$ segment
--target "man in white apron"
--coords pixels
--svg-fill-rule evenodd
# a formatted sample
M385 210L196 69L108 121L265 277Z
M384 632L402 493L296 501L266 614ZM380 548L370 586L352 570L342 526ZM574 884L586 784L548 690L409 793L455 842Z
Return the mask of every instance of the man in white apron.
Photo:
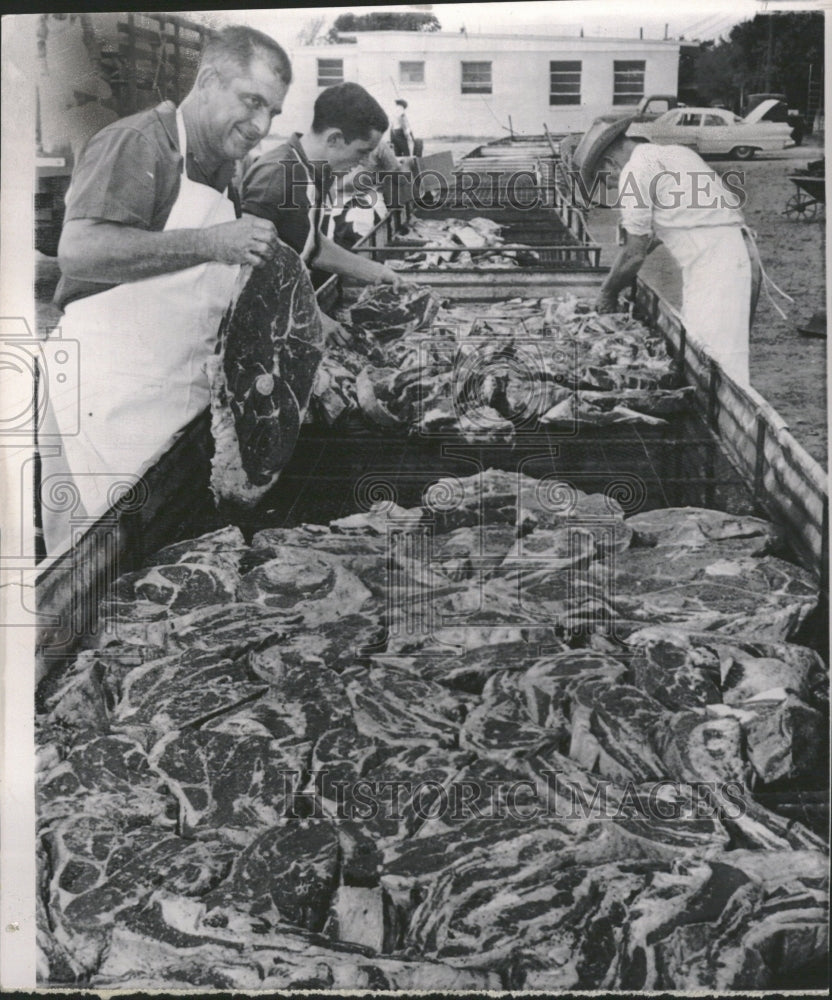
M308 133L296 133L285 143L261 156L248 170L243 181L242 199L243 211L273 223L281 240L297 251L312 272L313 284L319 284L333 273L361 281L389 283L398 288L401 276L391 268L339 246L333 239L335 220L330 195L334 177L343 174L367 160L377 147L388 124L387 116L376 100L363 88L353 83L344 83L323 90L315 102L312 126Z
M622 227L627 239L602 287L598 303L599 311L615 311L618 293L633 280L656 240L664 244L681 268L683 285L682 318L689 336L704 346L731 378L741 385L749 385L749 332L759 289L760 269L756 247L741 214L742 192L736 185L728 185L692 150L683 146L646 144L626 137L618 140L605 152L605 164L613 175L620 168L619 176L608 178L617 188Z
M44 535L48 556L57 556L70 545L71 519L90 521L110 508L122 484L141 474L183 428L210 403L205 363L214 350L219 323L230 301L241 264L256 266L274 254L278 241L273 225L258 218L239 217L227 188L235 163L269 131L273 115L279 114L291 79L291 65L283 49L267 36L245 27L225 28L205 47L194 86L177 110L169 101L106 127L89 142L73 173L59 253L62 275L55 301L64 308L60 337L78 342L80 359L78 387L66 392L59 383L49 384L46 417L39 434L42 460L41 493Z
M400 98L395 101L395 109L391 131L391 142L396 156L405 158L415 154L414 147L414 138L406 112L408 105L407 101Z

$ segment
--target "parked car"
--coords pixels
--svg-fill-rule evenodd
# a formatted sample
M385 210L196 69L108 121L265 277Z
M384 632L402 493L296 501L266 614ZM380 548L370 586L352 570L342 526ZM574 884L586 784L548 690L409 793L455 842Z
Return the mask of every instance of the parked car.
M760 121L787 122L792 129L792 137L797 146L801 146L806 129L806 125L803 116L798 109L789 108L786 95L781 93L749 94L744 111L746 118L760 106L765 104Z
M620 120L626 117L634 117L634 121L640 122L654 120L664 113L675 108L685 106L675 95L665 94L654 94L643 97L634 111L630 108L623 108L608 112L601 116L602 120L610 122Z
M695 107L679 108L667 112L652 122L634 123L628 130L629 136L641 136L659 144L677 144L691 147L701 154L731 156L745 160L751 159L757 151L772 151L784 149L795 144L791 136L791 128L788 124L760 121L760 109L766 105L764 101L744 120L726 109Z

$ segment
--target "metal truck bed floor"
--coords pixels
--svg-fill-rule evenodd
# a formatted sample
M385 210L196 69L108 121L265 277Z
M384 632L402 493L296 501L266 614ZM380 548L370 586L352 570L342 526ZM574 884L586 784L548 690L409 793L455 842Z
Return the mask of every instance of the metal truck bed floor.
M415 437L390 439L359 430L349 435L310 429L304 433L295 454L273 490L239 523L246 533L273 526L292 526L306 522L321 523L366 509L371 484L376 484L401 506L418 506L425 488L436 479L450 475L464 477L492 467L567 482L585 492L606 492L620 502L627 513L667 506L707 506L738 514L754 513L753 498L720 450L715 438L695 416L685 416L661 428L628 426L586 430L575 436L544 430L519 436L513 445L473 445L460 440L433 442Z

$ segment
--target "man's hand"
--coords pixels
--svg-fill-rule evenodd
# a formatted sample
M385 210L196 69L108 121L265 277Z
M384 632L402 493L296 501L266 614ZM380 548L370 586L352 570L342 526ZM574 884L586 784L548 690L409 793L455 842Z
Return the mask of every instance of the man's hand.
M390 284L394 291L402 291L409 283L399 272L389 267L382 265L379 270L376 278L375 283Z
M352 342L351 336L345 328L339 323L324 313L320 313L322 328L326 342L330 344L334 344L343 347L349 347Z
M610 292L602 289L596 302L595 308L598 313L612 313L619 312L618 297Z
M275 227L270 221L249 215L245 215L234 221L210 227L206 231L209 235L212 243L213 259L219 262L230 264L244 264L259 266L266 260L273 257L280 242Z

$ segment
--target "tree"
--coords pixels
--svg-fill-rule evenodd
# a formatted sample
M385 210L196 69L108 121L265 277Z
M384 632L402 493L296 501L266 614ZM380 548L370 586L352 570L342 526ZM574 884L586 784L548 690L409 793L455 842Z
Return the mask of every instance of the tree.
M694 74L697 88L705 101L721 98L740 111L749 93L760 92L784 93L790 107L806 111L809 66L822 67L824 58L824 14L818 11L806 12L789 12L759 15L732 28L727 39L722 39L716 44L703 44L697 56Z
M441 30L441 25L435 15L427 13L415 12L388 12L380 11L361 15L346 13L339 15L334 22L333 31L338 32L386 31L397 30L432 32Z

